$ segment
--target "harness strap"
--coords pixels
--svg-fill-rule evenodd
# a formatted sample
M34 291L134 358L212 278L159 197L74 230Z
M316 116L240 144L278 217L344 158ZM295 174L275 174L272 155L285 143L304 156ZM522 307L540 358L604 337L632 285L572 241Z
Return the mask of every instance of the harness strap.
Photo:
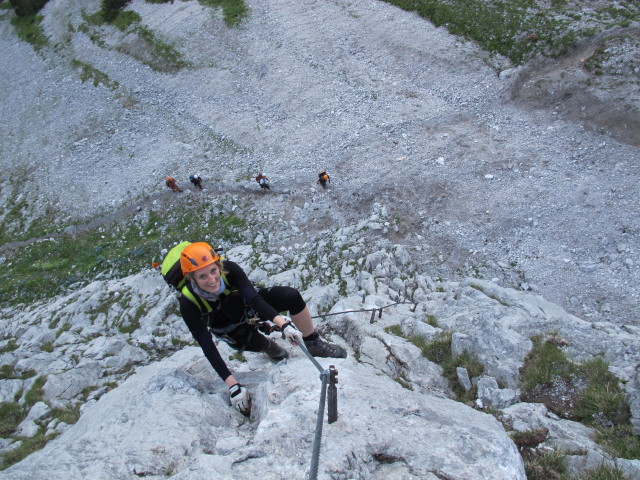
M193 290L190 282L187 282L185 286L182 290L182 294L193 303L197 305L202 314L210 313L213 309L209 302L205 299L196 294Z

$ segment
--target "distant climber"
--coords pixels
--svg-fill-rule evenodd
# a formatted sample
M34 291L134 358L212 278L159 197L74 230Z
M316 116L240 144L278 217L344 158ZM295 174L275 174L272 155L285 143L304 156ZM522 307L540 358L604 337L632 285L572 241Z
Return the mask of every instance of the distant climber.
M270 184L269 180L263 173L259 173L256 177L255 179L258 184L259 184L261 189L264 190L270 190Z
M189 178L190 182L194 185L194 187L201 190L203 189L201 177L197 174L193 175L190 175Z
M323 340L315 330L309 310L299 290L288 286L275 286L256 290L241 267L232 261L223 260L209 244L204 242L195 242L185 246L180 253L179 265L186 282L179 300L180 312L187 326L212 366L229 389L230 399L232 406L247 416L250 412L250 397L247 391L231 373L213 341L212 334L237 351L263 352L275 362L288 358L289 354L274 340L261 334L253 320L271 321L282 333L282 337L294 344L303 341L307 349L313 356L345 358L348 353L342 348ZM284 316L280 312L290 312L291 318Z
M318 175L318 183L320 183L323 188L325 189L327 188L327 184L330 183L330 177L326 170L322 170Z
M165 183L172 191L177 192L181 192L183 191L178 185L175 179L169 176L168 176Z

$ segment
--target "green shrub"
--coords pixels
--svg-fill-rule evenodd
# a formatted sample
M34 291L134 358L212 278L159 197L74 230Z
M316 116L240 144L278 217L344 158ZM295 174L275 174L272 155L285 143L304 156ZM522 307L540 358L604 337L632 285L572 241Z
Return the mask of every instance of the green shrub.
M19 348L19 346L15 338L11 338L3 348L0 348L0 354L1 354L14 351Z
M224 21L229 26L233 26L238 25L247 14L248 10L243 0L199 0L200 4L214 8L217 7L221 7L223 11Z
M0 368L0 379L25 379L30 378L36 375L36 372L33 370L27 370L20 373L17 373L12 365L2 365Z
M43 387L46 381L46 376L40 376L35 380L33 384L29 390L25 395L25 408L29 409L38 402L42 400L44 394Z
M47 2L49 0L9 0L13 6L17 15L20 16L28 16L37 14L41 9Z
M15 29L17 34L20 39L29 43L38 51L48 45L48 40L41 25L42 16L30 15L12 17L11 22Z
M100 12L102 17L106 22L110 22L114 21L123 8L131 1L129 0L103 0L101 4L101 8Z
M13 434L26 415L23 407L22 407L16 402L0 402L0 436L7 436Z

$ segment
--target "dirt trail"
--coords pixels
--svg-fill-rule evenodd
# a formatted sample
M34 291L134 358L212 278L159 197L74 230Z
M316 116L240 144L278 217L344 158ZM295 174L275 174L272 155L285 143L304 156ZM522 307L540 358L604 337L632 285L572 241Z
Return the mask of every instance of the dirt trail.
M636 146L640 145L640 82L633 80L634 71L629 70L630 76L624 74L624 64L613 73L605 71L596 76L586 70L585 65L590 61L596 62L605 39L614 44L619 41L631 44L635 42L640 44L640 28L630 28L611 31L586 40L580 45L558 59L533 62L524 68L514 83L511 97L515 102L529 108L554 110L565 118L581 123L595 132L605 132L620 141ZM640 66L636 62L635 72L637 79Z

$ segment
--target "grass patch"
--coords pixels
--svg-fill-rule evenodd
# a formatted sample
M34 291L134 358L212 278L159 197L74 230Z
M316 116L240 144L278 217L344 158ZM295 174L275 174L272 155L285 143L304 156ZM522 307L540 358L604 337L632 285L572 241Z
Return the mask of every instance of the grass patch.
M24 408L20 406L17 402L0 402L0 436L7 436L13 434L17 428L17 426L21 423L25 416Z
M11 23L14 27L19 39L29 43L33 46L36 51L39 51L43 48L49 46L48 39L44 33L41 23L43 19L42 15L30 14L32 15L19 16L15 16L11 19Z
M95 27L105 24L113 25L120 31L137 35L147 45L147 51L129 51L123 48L124 53L130 54L153 69L159 71L174 72L191 65L181 57L182 55L173 44L162 39L150 28L142 24L142 18L137 12L125 9L130 0L103 0L101 10L92 15L84 14L83 17L86 23L80 26L79 30L87 34L93 42L104 48L106 46L101 33ZM222 8L224 21L230 27L239 25L248 12L246 5L243 0L199 0L200 4L213 8ZM95 72L91 72L94 79L94 84L103 80ZM151 3L168 3L163 0L146 0Z
M582 479L587 480L633 480L625 474L620 468L614 466L606 465L602 465L597 468L586 472Z
M4 347L0 348L0 354L2 354L14 351L19 348L17 341L13 338L8 340L8 341Z
M32 453L43 448L47 443L58 435L58 433L46 435L45 429L41 428L33 438L17 437L14 435L18 426L23 420L31 406L42 399L42 393L41 388L44 383L45 377L41 377L34 385L27 394L25 407L21 406L16 402L6 402L0 403L0 435L5 437L11 436L22 443L14 450L2 454L2 461L0 467L1 471L20 461ZM80 404L64 409L53 409L51 412L51 417L56 418L62 422L69 424L75 424L80 416Z
M142 19L138 13L134 11L126 10L128 11L120 11L114 19L110 23L123 32L134 27L142 21Z
M478 359L467 352L454 356L451 350L451 344L452 332L444 332L437 337L430 341L420 336L415 335L407 338L412 344L418 347L426 358L442 367L445 378L447 378L450 388L457 396L459 401L465 402L474 400L477 390L475 386L468 392L465 391L458 381L457 372L457 367L462 367L467 369L470 378L474 378L483 374L485 369L481 362ZM385 328L385 332L403 337L402 330L400 325L393 325Z
M444 332L433 340L429 341L419 336L410 336L408 340L421 349L423 356L440 366L451 363L452 358L451 347L452 332Z
M598 432L597 441L613 456L631 459L640 459L640 440L631 434L630 415L629 405L616 377L608 369L608 365L601 357L581 364L570 361L562 350L555 344L543 341L541 337L533 337L533 349L528 355L520 372L521 376L522 401L544 403L549 410L562 417L596 428Z
M29 203L29 198L19 191L19 185L15 183L6 188L11 188L4 210L0 215L1 219L0 226L0 245L13 241L18 241L49 234L58 231L59 227L54 220L58 213L52 208L48 206L43 214L38 215L34 210L33 205ZM33 173L26 169L18 169L15 173L15 177L30 176Z
M198 0L201 5L213 8L222 8L225 24L230 27L238 26L248 13L248 8L243 0Z
M90 65L75 59L71 61L73 68L80 71L80 76L82 83L90 80L96 88L101 84L112 90L117 90L119 83L110 79L108 75L95 68Z
M619 425L628 422L631 416L626 400L626 396L619 386L618 379L608 371L608 365L600 357L579 366L579 372L588 384L578 397L573 413L574 418L586 424L592 424Z
M550 383L555 377L562 376L570 376L576 372L576 368L572 362L570 362L563 351L555 345L543 341L542 337L538 336L532 338L533 348L525 360L523 369L521 369L520 374L521 387L523 391L530 391L535 385Z
M244 356L242 351L235 351L233 354L229 355L229 360L237 360L243 363L244 363L247 361L245 357Z
M0 379L10 379L14 378L13 376L13 372L14 370L12 365L2 365L0 368Z
M466 368L470 378L478 377L484 373L484 367L478 359L467 352L454 356L451 349L451 344L452 332L442 332L438 337L429 342L421 337L413 336L408 339L421 349L422 353L426 358L442 367L444 375L448 382L450 388L456 394L459 401L465 402L474 401L478 389L475 386L467 392L460 384L458 380L457 371L458 367Z
M177 337L173 337L172 336L171 341L172 346L176 348L176 349L180 349L191 344L191 342L182 339Z
M129 1L122 2L117 0L112 5L107 6L105 1L101 10L91 15L83 13L84 23L79 26L78 30L86 34L94 43L103 48L108 48L103 38L104 34L98 27L105 24L112 25L123 33L137 35L144 43L147 48L130 50L122 47L118 49L134 57L154 70L166 72L175 72L190 65L182 57L181 53L171 44L164 41L151 29L141 23L142 19L137 12L123 9ZM81 66L85 77L93 78L94 85L103 83L111 88L117 87L117 82L104 83L109 79L104 74L90 67Z
M0 380L9 379L20 379L22 380L30 378L36 375L35 370L26 370L20 373L16 372L12 365L2 365L0 368Z
M40 376L35 380L33 384L29 390L25 395L24 401L26 409L29 409L38 402L41 401L44 395L43 387L46 381L46 376Z
M412 383L408 380L407 380L405 376L401 375L398 376L393 379L400 385L404 388L412 391L413 389Z
M56 338L58 338L65 332L70 330L72 326L70 323L65 323L56 333Z
M523 454L523 458L527 480L547 480L551 479L558 480L570 480L564 461L565 454L555 451L550 451L541 453L535 452L528 452Z
M609 427L596 427L597 434L596 439L597 443L603 446L608 453L617 458L634 459L640 458L640 437L633 435L630 423L621 425L616 425Z
M182 55L173 45L163 41L155 34L153 30L143 25L137 25L134 29L138 36L146 42L150 49L153 60L147 64L155 70L173 72L189 66L188 62L182 59Z
M616 9L604 2L589 9L569 8L565 1L535 2L524 0L496 1L476 0L386 0L387 2L409 11L413 11L437 26L445 26L449 32L475 42L486 51L502 55L510 59L516 65L521 64L538 54L553 57L559 56L583 39L592 36L595 32L618 26L631 25L631 21L639 19L638 7L629 2L624 2Z
M233 244L241 241L243 237L241 233L246 227L246 220L232 213L202 213L203 206L197 202L183 205L171 211L171 220L166 219L163 207L150 211L145 220L131 221L113 220L103 225L71 236L61 235L48 241L38 242L15 250L5 265L10 268L0 269L0 297L4 303L12 305L29 302L63 293L71 286L76 286L95 280L96 276L107 273L111 277L124 277L149 267L152 261L160 261L160 251L181 238L210 240L215 243ZM217 235L212 239L211 231Z
M2 455L3 460L1 469L3 470L22 460L32 453L43 448L47 443L59 434L46 435L42 428L33 438L20 438L21 442L20 446L13 450Z
M392 325L384 328L384 331L387 333L402 337L403 335L401 326L398 324L394 325Z
M140 328L140 324L139 320L135 319L131 319L126 325L121 325L118 329L120 333L127 334L133 333L135 331Z

